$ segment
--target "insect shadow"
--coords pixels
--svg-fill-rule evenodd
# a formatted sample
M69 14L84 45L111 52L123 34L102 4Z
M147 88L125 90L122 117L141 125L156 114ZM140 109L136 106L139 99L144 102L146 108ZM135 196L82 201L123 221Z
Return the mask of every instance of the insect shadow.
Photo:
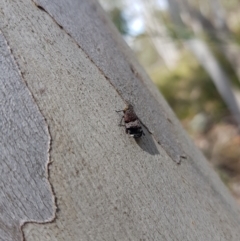
M158 155L159 153L158 149L154 141L152 136L146 128L143 128L143 130L145 134L142 138L137 138L139 139L134 138L136 143L137 143L137 144L143 151L147 152L152 155Z
M141 149L142 149L152 155L156 155L160 153L159 152L152 137L152 136L147 129L142 127L144 126L137 116L131 104L128 104L126 108L122 110L116 111L117 112L123 112L123 115L119 124L119 126L124 126L125 128L125 132L134 139ZM122 124L122 121L124 121L124 124Z

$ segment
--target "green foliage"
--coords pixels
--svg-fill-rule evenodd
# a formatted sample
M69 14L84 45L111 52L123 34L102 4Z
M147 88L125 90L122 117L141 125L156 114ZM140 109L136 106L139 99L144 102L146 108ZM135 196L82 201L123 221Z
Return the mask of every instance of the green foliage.
M127 35L129 31L128 27L127 22L123 15L122 10L116 7L110 11L109 14L113 22L119 31L122 35Z
M153 80L157 85L164 96L179 118L179 119L183 120L190 119L198 113L204 113L208 115L213 121L219 118L223 113L226 114L227 110L225 105L217 91L216 88L208 75L199 65L193 57L189 56L185 56L180 62L176 69L172 71L157 69L153 70L151 76Z
M136 55L140 63L146 68L148 68L155 64L159 59L159 56L154 46L153 45L151 40L147 34L142 34L138 36L137 36L134 42L133 47ZM143 50L144 48L144 52Z
M177 25L172 23L171 19L168 13L169 12L160 12L160 14L158 14L158 16L163 22L168 32L168 34L171 38L172 40L179 41L189 39L193 37L194 37L194 33L191 29L186 26L185 26L182 24Z

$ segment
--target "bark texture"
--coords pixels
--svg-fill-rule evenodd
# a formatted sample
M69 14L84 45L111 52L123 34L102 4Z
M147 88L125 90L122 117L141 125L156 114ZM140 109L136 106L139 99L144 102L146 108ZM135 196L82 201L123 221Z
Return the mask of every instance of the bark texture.
M11 53L7 42L3 34L0 31L0 82L1 86L0 91L0 187L0 240L6 241L11 240L21 240L21 236L20 225L27 221L41 222L45 222L54 218L54 205L53 196L47 178L47 171L46 167L48 159L49 141L50 140L46 123L24 82L20 73L17 65Z
M37 157L41 159L42 166L36 173L30 168L28 183L43 183L44 189L40 186L24 185L29 196L23 198L19 196L19 202L8 210L2 204L7 193L1 188L0 206L9 234L18 231L17 235L7 239L2 236L1 240L21 240L20 226L22 225L24 240L62 241L71 240L197 240L238 240L240 223L239 210L224 185L186 135L166 103L137 62L98 4L91 0L15 1L2 0L0 4L0 28L10 49L9 54L13 57L21 78L21 86L31 93L30 105L37 110L29 117L19 108L19 112L28 120L35 120L27 123L24 130L29 130L29 137L40 136L39 141L26 142L24 149L34 148L34 143L41 145L33 155L22 158L20 166L27 165L29 157L30 167L36 168L34 161ZM136 113L144 124L145 137L136 141L125 134L124 129L118 126L121 116L114 111L123 109L128 101L133 105ZM18 188L17 181L25 178L25 173L21 171L16 182L10 183L8 189L14 194ZM22 208L20 204L25 202L26 206L35 215L26 218L20 215ZM49 201L42 205L43 199L34 199L29 203L24 201L40 192L44 192L44 198ZM48 146L48 127L51 139L49 177L47 176ZM4 150L10 160L12 155L3 144L0 151ZM14 164L10 163L10 175L15 175ZM19 144L13 137L10 141L11 146ZM0 156L1 160L1 174L3 171L4 156ZM21 105L22 95L14 105ZM7 183L0 175L1 182L5 187ZM6 122L0 128L11 128ZM57 209L54 213L54 197L56 199ZM8 83L14 88L16 80ZM11 222L6 218L13 213ZM8 98L4 92L0 99ZM46 179L53 187L54 195ZM3 234L3 226L0 226L0 234ZM7 46L1 45L1 52ZM37 213L44 213L38 219ZM187 157L178 165L183 156ZM7 138L2 131L2 138ZM15 95L9 91L10 97ZM20 123L25 122L18 117ZM3 54L7 59L8 54Z

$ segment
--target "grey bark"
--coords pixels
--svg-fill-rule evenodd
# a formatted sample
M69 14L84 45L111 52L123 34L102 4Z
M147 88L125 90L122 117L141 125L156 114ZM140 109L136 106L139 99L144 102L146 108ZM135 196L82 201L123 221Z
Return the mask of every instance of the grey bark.
M1 135L0 150L1 189L0 200L1 217L0 236L1 240L21 240L22 235L26 241L32 240L57 241L95 240L238 240L240 220L238 207L226 188L182 129L175 116L135 59L97 3L88 0L76 1L4 1L0 1L0 27L2 32L1 51L1 68L6 70L1 77L2 85L1 102L6 103L0 110L4 117L1 123ZM137 142L125 134L124 129L118 126L121 117L114 111L125 108L126 102L131 102L144 125L145 136ZM185 155L188 159L183 159L181 165L176 164ZM4 169L4 163L8 163L8 169ZM10 63L5 68L5 61ZM9 84L9 90L4 89Z
M20 225L27 221L43 222L53 218L54 209L53 196L47 179L46 162L48 161L49 137L47 126L30 93L23 81L15 61L12 56L5 38L0 31L0 81L1 85L0 92L0 175L1 182L0 197L0 240L6 241L9 240L21 240Z

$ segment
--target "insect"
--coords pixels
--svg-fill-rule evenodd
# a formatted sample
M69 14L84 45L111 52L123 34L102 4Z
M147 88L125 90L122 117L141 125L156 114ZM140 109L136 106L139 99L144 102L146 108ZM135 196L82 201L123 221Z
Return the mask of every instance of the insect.
M128 104L126 108L123 110L115 111L118 112L123 112L124 114L122 118L121 119L119 126L123 126L125 127L125 129L126 133L135 138L139 138L143 135L145 135L142 129L141 123L136 114L134 111L133 106L130 104ZM124 125L122 124L122 120L124 119Z

